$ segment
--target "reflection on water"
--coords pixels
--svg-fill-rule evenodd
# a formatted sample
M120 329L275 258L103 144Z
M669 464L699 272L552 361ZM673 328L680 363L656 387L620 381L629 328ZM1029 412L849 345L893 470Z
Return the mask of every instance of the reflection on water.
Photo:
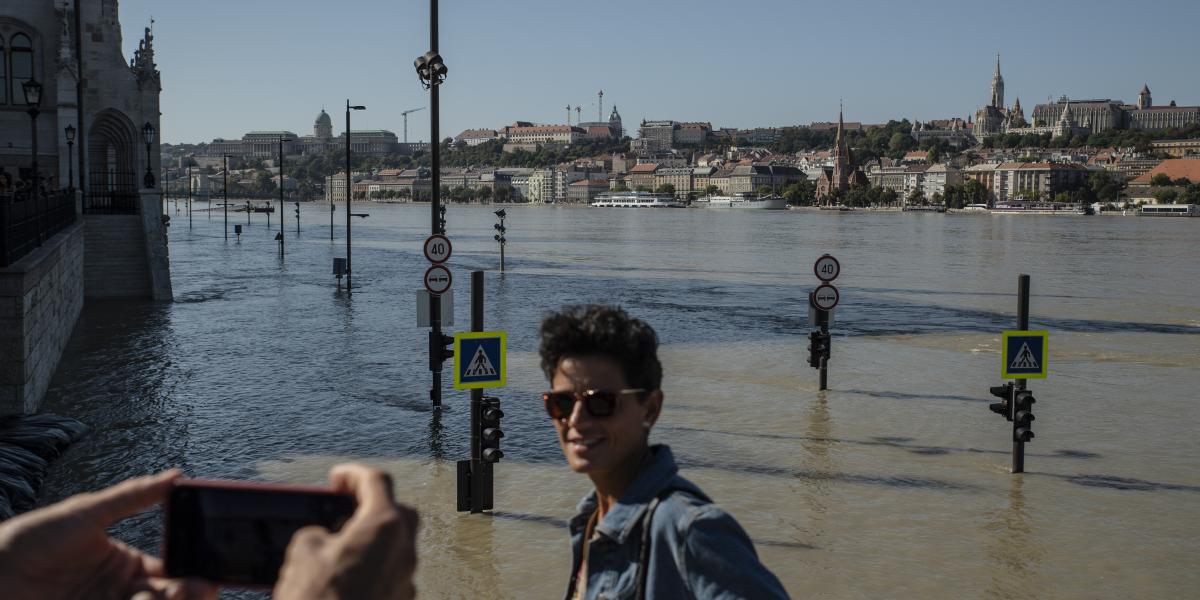
M420 589L430 597L552 598L564 590L570 558L565 526L588 482L567 470L537 396L546 385L538 367L536 329L543 312L570 301L616 302L651 322L661 334L666 402L654 440L672 445L685 473L745 525L764 560L795 596L838 597L1012 598L1183 597L1200 588L1200 481L1194 372L1200 365L1200 267L1193 258L1197 220L1005 218L986 216L793 212L621 211L516 206L509 208L506 274L488 272L487 324L509 331L509 386L499 392L505 411L505 460L497 466L496 511L492 516L454 513L455 461L468 453L467 394L448 390L442 411L430 409L425 331L415 327L414 296L427 263L418 250L427 230L428 206L370 206L371 218L354 226L355 293L338 293L329 266L344 250L340 225L331 244L323 205L306 207L301 235L290 233L284 258L261 219L246 225L241 243L224 242L220 219L177 220L170 234L175 304L89 303L48 396L47 410L79 419L94 429L53 467L42 501L175 465L192 475L319 483L338 460L365 460L392 472L399 497L422 509ZM1051 330L1051 378L1035 383L1038 418L1023 477L1007 474L1010 425L986 409L988 387L998 383L998 331L1012 327L1016 274L1033 275L1032 324ZM843 264L828 392L817 392L816 372L806 366L806 292L812 287L811 260L828 250ZM490 207L449 207L455 277L498 266ZM118 535L142 549L158 546L157 515L152 512L119 526ZM467 286L460 284L457 322L466 323Z

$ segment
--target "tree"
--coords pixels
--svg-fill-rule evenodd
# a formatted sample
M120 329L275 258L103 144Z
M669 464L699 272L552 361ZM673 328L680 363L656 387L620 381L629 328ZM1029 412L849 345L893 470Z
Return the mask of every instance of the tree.
M1154 192L1153 195L1157 203L1162 204L1175 204L1179 196L1179 192L1174 189L1161 189Z
M1116 202L1127 185L1123 177L1116 176L1106 171L1097 171L1089 176L1087 184L1098 200L1111 203Z
M940 160L942 152L941 144L934 144L929 148L928 153L928 158L930 163L936 163Z
M709 184L711 185L706 186L705 191L705 196L710 196L718 194L720 190L718 186Z
M925 204L925 197L922 190L919 188L914 188L907 198L907 204L911 204L918 205Z
M766 185L761 185L757 190L757 194L760 196L768 196L772 195L772 191L773 191L771 187Z
M498 203L506 203L511 202L513 197L512 188L508 187L499 187L494 194L494 200Z
M1192 182L1186 177L1181 177L1176 179L1172 183L1172 185L1177 186L1189 186Z
M889 137L888 148L892 153L898 153L901 155L911 149L916 144L910 133L896 132Z
M483 187L477 191L477 197L481 203L487 203L492 202L493 192L492 188L488 187Z
M629 190L626 184L623 180L620 180L613 186L612 191L615 192L628 192Z
M656 189L656 193L665 195L674 196L675 194L675 188L673 184L669 183L663 183Z
M964 206L967 204L989 204L989 193L986 187L978 180L972 179L963 186L963 198Z
M1151 178L1150 182L1152 186L1171 186L1173 183L1169 175L1162 173L1158 173Z

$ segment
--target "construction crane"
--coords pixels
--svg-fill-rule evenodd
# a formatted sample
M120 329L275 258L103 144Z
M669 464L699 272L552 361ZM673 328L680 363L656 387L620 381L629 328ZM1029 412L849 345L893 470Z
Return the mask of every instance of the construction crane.
M404 119L404 143L407 144L408 143L407 136L407 120L408 114L419 111L424 109L426 107L421 107L417 108L404 111L401 113Z

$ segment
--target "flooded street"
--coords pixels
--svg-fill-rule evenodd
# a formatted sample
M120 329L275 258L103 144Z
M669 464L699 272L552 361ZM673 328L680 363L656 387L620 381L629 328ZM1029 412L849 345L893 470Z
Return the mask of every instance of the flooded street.
M300 235L287 208L287 255L281 259L262 215L230 214L230 241L224 241L221 212L171 212L170 245L175 304L88 303L43 408L84 421L93 431L54 464L41 496L45 502L176 465L192 476L322 483L330 465L348 458L382 466L395 477L397 496L423 512L417 588L428 598L557 598L565 589L571 560L565 523L590 484L567 469L538 395L548 387L538 367L536 327L545 311L574 302L618 303L655 326L663 343L665 409L651 440L672 445L685 473L746 527L764 561L796 598L1180 598L1200 590L1200 266L1200 219L694 210L645 211L508 205L506 273L500 275L492 207L451 205L447 217L455 280L456 332L469 328L469 270L487 269L486 328L508 330L508 387L498 390L505 414L504 460L496 466L495 512L489 516L454 513L455 461L468 455L468 393L448 389L440 416L430 409L426 330L416 327L415 296L427 263L419 248L429 229L429 205L355 205L371 217L354 221L354 294L336 291L331 258L345 255L342 206L331 243L328 206L304 205ZM1038 401L1025 475L1009 475L1010 424L988 410L988 386L1000 385L999 332L1015 328L1017 274L1032 275L1031 328L1050 330L1050 378L1029 381ZM816 285L811 261L828 251L842 262L828 392L817 392L817 372L807 366L807 292ZM126 521L117 535L142 548L158 548L159 514ZM234 222L246 227L239 244L231 233Z

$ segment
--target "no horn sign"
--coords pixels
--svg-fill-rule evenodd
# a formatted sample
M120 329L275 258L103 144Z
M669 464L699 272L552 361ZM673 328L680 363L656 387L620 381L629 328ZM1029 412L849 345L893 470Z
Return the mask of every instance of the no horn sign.
M506 383L506 331L494 331L492 332L465 332L454 334L454 388L459 389L473 389L503 387Z
M1002 378L1011 379L1046 378L1048 373L1048 331L1031 331L1011 330L1002 332Z

